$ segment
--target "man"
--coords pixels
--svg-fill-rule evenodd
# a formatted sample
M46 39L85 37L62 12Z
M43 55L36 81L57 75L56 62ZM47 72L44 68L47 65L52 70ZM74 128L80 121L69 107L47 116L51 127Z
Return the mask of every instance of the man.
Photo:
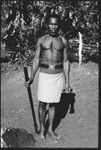
M28 82L26 82L26 86L28 87L33 81L38 68L40 69L39 72L38 92L39 107L38 112L39 112L40 128L40 135L43 141L44 139L45 141L45 134L44 136L45 128L45 120L47 105L48 107L48 115L49 123L48 134L53 141L55 141L59 139L59 135L58 135L54 132L52 128L53 124L53 121L55 113L55 104L59 102L60 100L61 94L63 90L64 80L65 82L65 88L66 92L69 92L70 90L69 80L70 64L68 58L68 44L66 39L60 35L59 36L60 26L60 20L59 16L55 14L50 14L52 15L48 16L47 23L48 33L40 38L37 43L36 52L36 53L35 57L33 61L33 65L31 71L31 76Z

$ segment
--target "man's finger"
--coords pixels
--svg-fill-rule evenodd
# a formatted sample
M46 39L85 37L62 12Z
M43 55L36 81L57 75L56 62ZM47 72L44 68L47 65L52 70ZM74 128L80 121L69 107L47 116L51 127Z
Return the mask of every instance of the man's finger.
M65 92L68 93L69 93L69 90L65 89Z
M29 83L27 82L25 82L25 86L28 87L29 85Z

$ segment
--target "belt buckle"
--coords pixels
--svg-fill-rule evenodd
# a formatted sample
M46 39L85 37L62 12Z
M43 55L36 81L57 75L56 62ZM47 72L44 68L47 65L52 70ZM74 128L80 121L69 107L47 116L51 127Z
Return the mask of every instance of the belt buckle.
M56 67L53 65L49 65L49 70L54 69Z

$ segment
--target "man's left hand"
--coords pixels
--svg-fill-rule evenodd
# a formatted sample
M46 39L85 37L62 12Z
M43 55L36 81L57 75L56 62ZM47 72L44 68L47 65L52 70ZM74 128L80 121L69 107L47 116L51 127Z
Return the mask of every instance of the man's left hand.
M65 87L65 91L66 93L70 93L72 89L70 85L68 84L66 84Z

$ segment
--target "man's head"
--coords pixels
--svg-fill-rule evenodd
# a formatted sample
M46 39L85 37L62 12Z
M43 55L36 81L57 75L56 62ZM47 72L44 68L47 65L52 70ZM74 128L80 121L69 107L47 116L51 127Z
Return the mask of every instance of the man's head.
M50 35L55 36L58 34L59 28L61 24L61 18L56 14L53 14L49 15L46 21L47 21L48 30Z

